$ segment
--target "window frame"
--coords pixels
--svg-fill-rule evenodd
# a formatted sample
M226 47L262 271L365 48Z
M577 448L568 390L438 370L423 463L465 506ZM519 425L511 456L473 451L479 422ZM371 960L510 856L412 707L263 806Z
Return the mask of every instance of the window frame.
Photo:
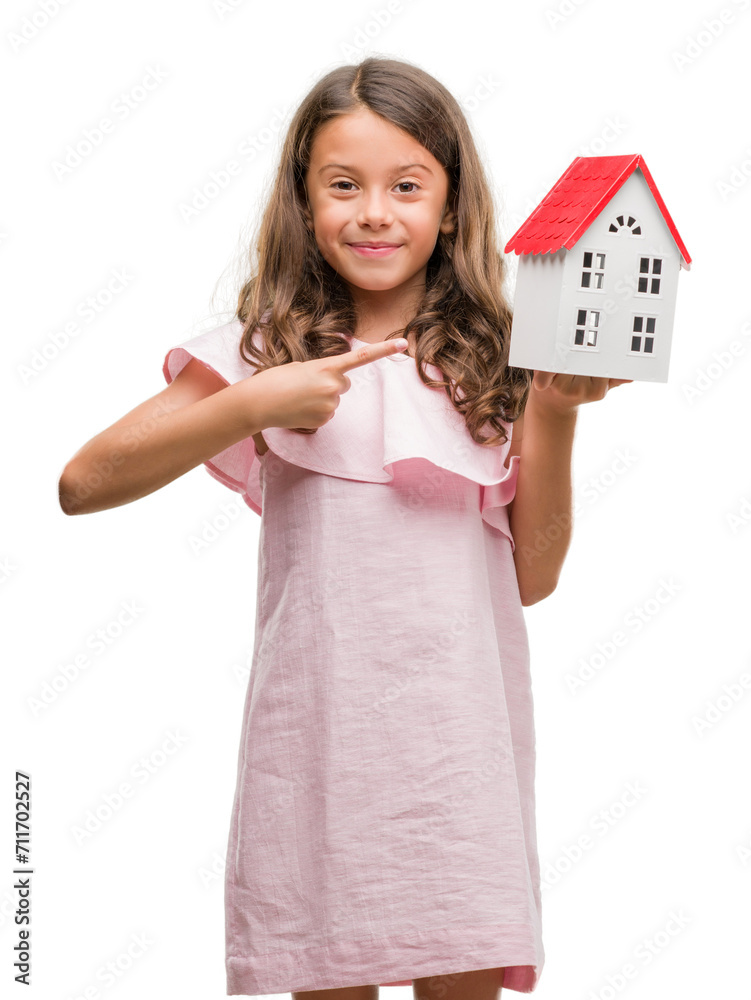
M573 306L573 318L572 333L569 344L569 349L590 354L600 352L600 335L603 325L604 309L599 307L579 306ZM583 328L585 332L585 342L587 332L594 328L596 340L595 345L589 345L585 343L580 345L575 343L576 331ZM589 317L591 313L598 313L597 324L592 324ZM583 310L586 314L584 324L579 323L579 314Z
M581 258L578 266L579 280L580 283L576 292L591 292L597 294L605 294L606 291L605 286L607 266L607 255L609 251L587 247L581 247ZM598 273L602 273L602 286L598 288L591 285L587 286L582 284L582 279L585 272L593 276ZM584 255L590 252L593 256L593 262L591 267L586 267L584 263ZM595 265L596 257L599 255L605 259L603 266L599 267Z
M639 253L636 259L636 265L635 269L636 277L636 286L634 292L634 296L644 299L651 300L661 300L664 296L664 282L666 274L664 263L668 259L666 255L661 254ZM660 283L660 291L656 293L648 289L647 291L638 291L639 280L646 275L650 285L655 276L655 272L653 270L654 262L660 260L660 269L656 276ZM646 272L641 272L641 261L645 258L650 261L650 270Z
M658 339L658 333L656 329L657 320L660 318L658 313L652 314L641 311L631 310L631 323L628 335L628 349L627 354L634 357L653 358L657 357L657 353L654 349L657 345ZM643 350L634 350L630 347L633 336L640 336L643 343L646 338L651 336L653 340L653 350L650 353ZM651 319L654 320L655 329L650 333L645 329L638 331L634 330L634 319L641 318L646 321Z

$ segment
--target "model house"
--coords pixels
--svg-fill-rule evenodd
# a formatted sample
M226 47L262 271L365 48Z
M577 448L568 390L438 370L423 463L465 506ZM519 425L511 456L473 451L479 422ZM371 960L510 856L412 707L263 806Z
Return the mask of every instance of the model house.
M577 157L504 248L520 255L515 295L509 359L510 366L553 372L667 383L679 269L690 269L691 259L641 155Z

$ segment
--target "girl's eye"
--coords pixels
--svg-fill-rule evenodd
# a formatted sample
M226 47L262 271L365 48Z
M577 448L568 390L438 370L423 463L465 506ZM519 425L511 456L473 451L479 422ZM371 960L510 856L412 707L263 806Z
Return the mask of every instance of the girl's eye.
M411 186L416 189L419 186L414 182L400 182L396 187ZM352 182L344 181L333 182L332 186L339 190L343 190L338 186L342 184L348 184L352 186ZM409 191L405 192L404 191L400 192L408 194L413 192Z

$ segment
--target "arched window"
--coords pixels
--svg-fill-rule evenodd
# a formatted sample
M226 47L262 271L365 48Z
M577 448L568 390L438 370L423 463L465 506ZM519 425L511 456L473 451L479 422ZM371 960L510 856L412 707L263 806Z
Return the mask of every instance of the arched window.
M632 216L619 215L617 218L617 224L611 223L608 231L612 233L618 233L624 226L628 228L629 235L641 236L641 227L637 224L637 220Z

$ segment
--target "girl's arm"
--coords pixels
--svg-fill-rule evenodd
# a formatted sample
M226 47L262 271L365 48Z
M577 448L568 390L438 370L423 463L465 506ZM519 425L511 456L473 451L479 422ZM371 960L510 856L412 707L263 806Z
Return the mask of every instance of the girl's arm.
M132 410L88 442L68 461L59 480L58 489L60 506L65 514L92 513L128 503L152 493L230 446L263 429L266 405L262 373L229 386L219 377L193 358L167 387Z
M237 443L270 427L317 429L334 416L341 394L351 387L346 372L404 350L408 346L405 338L365 345L336 356L282 364L265 369L229 385L193 357L166 388L138 406L88 442L67 462L58 484L60 506L66 514L90 513L128 503L147 495Z
M578 406L582 403L604 398L608 389L632 380L535 372L523 417L515 422L509 455L520 454L516 492L509 511L509 522L515 545L514 558L522 604L528 606L541 601L555 590L571 538L573 515L571 464Z

